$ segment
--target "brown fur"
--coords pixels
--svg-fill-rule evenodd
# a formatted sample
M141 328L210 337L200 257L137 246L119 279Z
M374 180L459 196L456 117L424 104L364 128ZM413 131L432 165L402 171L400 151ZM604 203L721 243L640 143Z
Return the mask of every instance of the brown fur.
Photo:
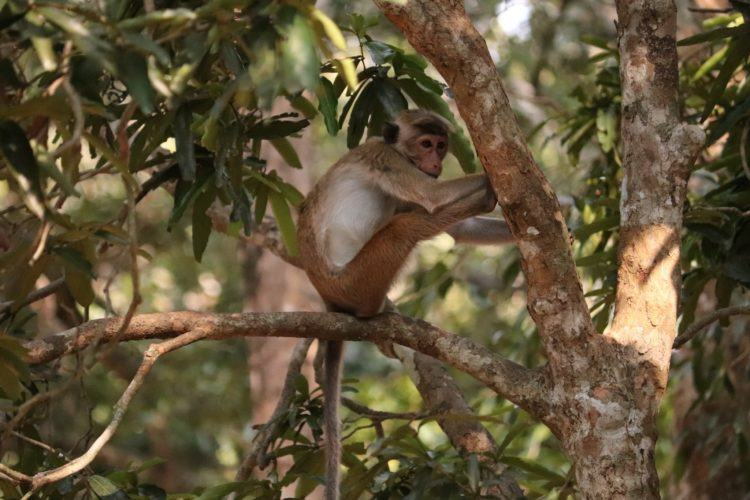
M491 210L497 202L485 175L481 174L440 182L421 171L410 159L421 154L415 148L415 134L424 134L424 130L449 132L450 127L443 119L423 110L401 114L396 121L399 127L396 144L386 144L380 139L372 139L349 152L333 165L313 189L301 207L298 223L298 236L301 262L312 283L331 311L345 312L360 317L371 317L381 312L385 305L387 292L409 254L418 242L433 237L459 221ZM357 187L377 194L386 213L374 218L375 225L364 232L371 235L354 257L341 268L334 267L326 254L326 235L320 234L327 226L333 194L344 191L336 182L345 179L353 179ZM342 346L340 342L329 342L326 355L325 422L327 457L326 500L338 499L340 454L340 427L338 411Z

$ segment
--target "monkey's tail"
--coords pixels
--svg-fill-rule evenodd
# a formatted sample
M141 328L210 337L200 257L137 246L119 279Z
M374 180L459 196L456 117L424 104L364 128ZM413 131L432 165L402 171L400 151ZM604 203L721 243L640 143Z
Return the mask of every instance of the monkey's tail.
M340 341L327 341L325 360L324 416L324 425L326 452L326 485L325 500L338 500L340 487L341 437L339 409L341 390L341 372L344 342Z

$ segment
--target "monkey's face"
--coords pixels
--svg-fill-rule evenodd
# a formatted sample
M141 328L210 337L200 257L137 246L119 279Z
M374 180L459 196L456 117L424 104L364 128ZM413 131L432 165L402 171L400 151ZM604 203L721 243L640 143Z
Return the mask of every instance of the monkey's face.
M432 134L422 134L416 138L412 147L413 155L412 157L414 162L420 170L434 178L438 178L442 172L442 163L447 151L448 141L445 136Z

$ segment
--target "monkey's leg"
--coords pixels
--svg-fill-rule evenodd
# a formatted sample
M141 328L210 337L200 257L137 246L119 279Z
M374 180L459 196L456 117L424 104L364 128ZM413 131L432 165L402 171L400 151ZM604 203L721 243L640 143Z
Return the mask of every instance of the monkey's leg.
M447 228L445 232L454 238L457 243L477 245L483 245L502 244L512 242L513 238L506 222L498 218L486 217L472 217L456 223Z
M374 316L382 311L388 290L409 254L418 242L433 237L460 220L488 211L494 202L494 195L484 188L465 198L447 206L432 214L422 209L396 214L387 225L375 234L359 252L335 278L336 286L341 304L337 303L343 310L362 318Z

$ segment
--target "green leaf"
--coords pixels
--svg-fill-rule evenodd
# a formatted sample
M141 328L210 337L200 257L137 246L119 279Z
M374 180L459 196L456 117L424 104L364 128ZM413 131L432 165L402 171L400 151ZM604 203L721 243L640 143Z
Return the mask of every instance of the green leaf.
M137 467L131 470L137 474L146 470L162 464L166 462L164 459L157 457L148 459L143 462Z
M376 90L370 81L360 93L352 108L351 114L348 125L347 134L347 147L351 149L359 145L368 122L369 117L371 113L373 104L373 94Z
M289 92L295 92L305 89L314 89L318 82L320 62L315 47L315 35L307 20L302 15L296 15L293 21L285 31L285 40L282 44L281 66L283 70L284 86Z
M739 37L732 39L728 48L726 57L717 77L714 81L710 91L701 117L701 121L705 120L710 114L719 99L724 93L727 84L737 68L744 62L750 52L750 36Z
M298 374L295 379L294 384L296 391L305 397L309 396L309 384L306 377L302 374Z
M375 86L376 92L376 96L382 107L388 119L393 119L402 111L408 108L408 104L406 99L402 94L398 87L389 79L376 79L370 84Z
M207 211L213 202L216 196L216 188L210 184L197 198L193 206L192 219L192 241L194 257L197 262L201 262L203 254L206 248L212 228L212 219L207 215Z
M609 46L609 40L595 35L585 34L580 37L581 41L586 44L599 48L608 52L615 52L615 49Z
M502 462L508 465L519 468L546 480L552 482L551 486L561 486L567 483L567 479L563 476L552 471L543 466L525 460L518 457L505 456L501 460Z
M0 11L0 31L6 29L25 16L28 10L24 10L20 12L16 13L12 12L10 8L6 4Z
M467 475L471 491L476 492L478 488L480 480L479 462L476 454L473 453L469 455L467 462Z
M597 110L597 117L596 121L597 129L597 138L602 148L605 153L612 151L616 144L618 136L617 121L617 116L616 111L610 107L608 108L601 108Z
M117 55L116 60L118 76L126 85L130 94L138 104L142 113L147 114L151 114L154 110L154 102L156 94L149 81L147 65L145 58L138 54L133 52L125 52Z
M578 240L585 240L592 235L596 233L614 228L619 224L619 215L612 216L606 217L594 221L594 222L582 226L573 231L574 237Z
M288 139L285 138L271 139L270 142L288 165L294 168L301 169L302 165L300 160L294 148Z
M382 42L370 40L364 43L365 48L367 49L374 62L378 65L382 65L391 60L395 54L401 52L400 49L388 44Z
M246 484L242 482L232 482L211 487L205 490L196 500L220 500L226 498L229 493L236 492Z
M273 191L269 191L269 198L274 215L286 249L290 256L297 256L299 252L297 244L295 227L288 204L282 195Z
M1 363L0 364L0 388L7 398L13 400L17 400L21 395L22 387L18 375L9 367Z
M336 116L337 112L338 100L336 92L333 85L328 79L321 77L316 92L318 99L318 109L323 116L326 128L329 134L333 136L337 135L340 127Z
M247 131L247 136L253 138L271 140L286 137L296 133L308 126L310 122L306 119L294 121L290 120L282 120L272 119L259 122Z
M34 193L41 194L41 189L39 177L39 168L36 159L23 129L16 122L9 120L0 120L0 148L10 166L12 167L29 181L31 188Z
M101 497L114 494L121 490L116 486L113 482L106 478L102 476L97 475L93 475L88 478L88 482L89 486L95 494Z
M193 140L193 133L191 129L192 115L190 108L187 104L183 104L178 110L175 116L173 125L176 147L176 154L182 180L189 181L195 179L196 169L196 164Z
M178 180L174 195L174 203L168 224L168 231L180 219L191 202L195 199L209 179L213 179L213 174L201 176L193 182L182 180Z
M750 24L744 24L734 27L725 27L694 35L678 41L677 46L684 46L707 42L735 36L744 36L750 33Z
M279 178L274 178L273 182L276 187L287 200L291 204L296 207L300 205L304 199L304 195L301 194L294 186L290 184L285 182Z
M141 33L136 33L123 30L122 35L125 40L134 47L138 49L146 55L154 55L157 61L167 68L171 62L168 52L151 38Z
M318 113L313 103L300 93L290 96L286 96L292 106L299 111L308 119L312 119L316 117Z
M712 144L720 138L737 124L741 120L747 116L750 111L750 97L745 99L738 105L734 107L724 115L719 117L716 121L711 124L709 137L706 139L708 145Z
M42 171L56 182L68 196L79 197L81 196L67 176L60 171L54 164L44 161L38 164Z
M691 82L696 82L711 71L718 64L725 59L728 49L727 45L716 52L710 57L704 61L701 65L696 71L691 78Z
M335 22L318 9L311 7L311 17L317 21L322 27L326 35L337 48L344 51L347 48L345 39L341 31Z
M154 11L142 16L129 18L122 21L117 25L120 29L124 30L128 29L133 30L137 30L149 25L156 24L168 24L174 26L178 26L190 21L196 20L198 15L194 9L182 8L166 9Z
M255 192L254 216L257 224L259 224L262 222L266 212L268 201L269 189L260 183L259 186Z

